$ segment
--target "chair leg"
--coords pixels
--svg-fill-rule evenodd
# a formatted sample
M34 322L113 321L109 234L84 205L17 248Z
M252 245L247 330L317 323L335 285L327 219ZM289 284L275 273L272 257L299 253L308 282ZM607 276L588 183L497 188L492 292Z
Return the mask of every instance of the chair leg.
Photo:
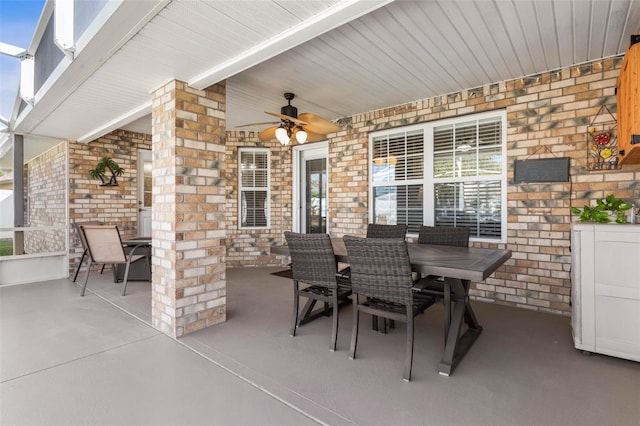
M293 317L291 329L290 334L292 337L295 336L297 325L298 320L299 300L299 296L298 289L299 291L299 286L298 282L294 280L293 282L294 284L294 298Z
M406 353L404 371L403 378L406 382L411 380L412 361L413 356L414 338L414 328L413 311L412 306L407 306L407 334Z
M81 296L84 296L91 268L92 264L92 261L90 257L89 256L89 261L87 266L87 270L85 276L84 281L81 292Z
M333 308L332 330L330 351L335 351L337 342L337 336L339 320L338 297L338 290L337 288L333 290L333 302L332 300Z
M76 282L77 278L83 262L85 258L87 253L87 249L85 249L82 255L79 263L75 272L74 279L73 277L73 282Z
M126 264L123 280L123 289L122 296L125 296L126 292L127 283L128 279L128 276L130 268L130 264L129 260ZM115 268L116 264L115 266L114 264L114 270Z
M352 297L353 309L353 315L352 334L350 348L350 354L349 359L355 359L357 343L358 331L359 315L359 311L357 306L358 304L358 295L354 293Z

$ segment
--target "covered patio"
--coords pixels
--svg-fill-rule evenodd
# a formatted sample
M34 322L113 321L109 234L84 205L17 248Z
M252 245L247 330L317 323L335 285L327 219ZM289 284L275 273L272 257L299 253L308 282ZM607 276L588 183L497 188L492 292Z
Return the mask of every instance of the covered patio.
M324 317L301 327L296 338L288 336L292 295L291 280L270 274L280 268L268 267L227 269L228 321L174 340L151 327L151 291L148 281L129 282L127 297L120 296L120 284L114 284L109 274L92 273L86 297L79 297L79 287L66 279L0 288L0 345L2 349L1 424L296 424L345 424L415 425L419 424L512 425L638 425L640 417L640 370L635 362L599 355L588 356L572 347L570 318L489 303L473 302L484 332L450 378L438 374L436 368L442 352L442 307L438 304L416 319L416 332L413 377L410 383L402 381L404 325L399 324L385 335L367 329L368 318L363 318L357 359L348 360L352 307L342 307L337 352L328 351L330 320ZM33 400L39 401L38 410L33 410Z
M13 190L17 193L14 225L0 228L12 234L12 246L26 248L0 259L1 424L43 424L485 424L640 425L640 370L635 362L601 355L587 356L574 348L571 336L572 286L571 207L586 204L610 194L640 206L640 164L619 164L615 144L594 151L594 135L612 134L616 122L617 82L631 35L640 31L640 3L634 0L410 1L399 0L235 1L46 1L34 38L21 61L34 66L32 91L17 97L0 145L0 168L15 158ZM402 381L403 325L383 335L361 327L358 359L348 360L352 310L342 308L337 352L329 352L329 320L322 318L302 327L295 339L289 336L293 292L289 280L273 275L286 261L270 252L286 231L325 232L335 237L362 234L368 223L405 223L413 228L406 239L415 240L419 226L472 221L477 231L469 246L512 250L514 256L486 280L471 283L470 297L484 332L450 378L436 372L444 343L442 306L434 306L417 319L412 383ZM85 298L67 277L77 268L83 249L71 223L78 221L116 223L125 234L152 237L152 282L130 282L125 297L109 275L93 271ZM341 128L303 144L261 137L269 111L283 111L283 94L296 92L295 107L324 117ZM305 163L321 159L327 194L317 197L320 228L305 227ZM566 177L532 182L515 178L515 162L558 159L567 164ZM103 186L88 173L105 156L126 169L117 186ZM61 46L53 27L56 16L77 22L66 49ZM264 164L264 186L244 186L243 172ZM40 137L48 141L47 149L30 154ZM247 208L243 190L259 201ZM143 222L140 205L150 210Z

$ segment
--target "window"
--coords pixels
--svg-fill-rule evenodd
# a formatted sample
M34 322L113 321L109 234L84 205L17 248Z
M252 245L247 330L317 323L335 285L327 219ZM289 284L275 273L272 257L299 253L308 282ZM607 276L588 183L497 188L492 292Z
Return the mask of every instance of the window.
M470 226L473 239L492 241L503 240L506 234L506 168L505 164L506 136L506 117L504 110L419 125L384 133L378 132L370 136L371 156L371 211L374 223L407 224L410 233L416 233L421 225Z
M239 148L239 208L240 228L267 228L269 225L269 153L269 149L249 148Z
M419 228L423 221L424 148L424 130L414 130L394 133L374 137L371 144L373 151L371 169L373 209L375 213L374 222L382 224L408 224L410 232Z

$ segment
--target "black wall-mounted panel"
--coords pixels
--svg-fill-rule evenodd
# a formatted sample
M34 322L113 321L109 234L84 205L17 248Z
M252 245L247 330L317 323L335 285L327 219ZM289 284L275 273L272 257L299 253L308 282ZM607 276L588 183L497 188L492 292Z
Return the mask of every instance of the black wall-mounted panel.
M521 160L516 160L514 166L514 180L516 183L529 182L569 182L569 157L562 158L543 159Z

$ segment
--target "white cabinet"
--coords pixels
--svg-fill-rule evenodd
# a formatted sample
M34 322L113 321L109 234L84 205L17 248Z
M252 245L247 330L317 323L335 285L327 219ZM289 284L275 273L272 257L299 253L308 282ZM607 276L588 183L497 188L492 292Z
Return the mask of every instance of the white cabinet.
M572 305L573 309L572 322L574 343L576 348L632 360L640 361L640 225L598 224L586 224L580 223L572 225L571 239L572 261Z

